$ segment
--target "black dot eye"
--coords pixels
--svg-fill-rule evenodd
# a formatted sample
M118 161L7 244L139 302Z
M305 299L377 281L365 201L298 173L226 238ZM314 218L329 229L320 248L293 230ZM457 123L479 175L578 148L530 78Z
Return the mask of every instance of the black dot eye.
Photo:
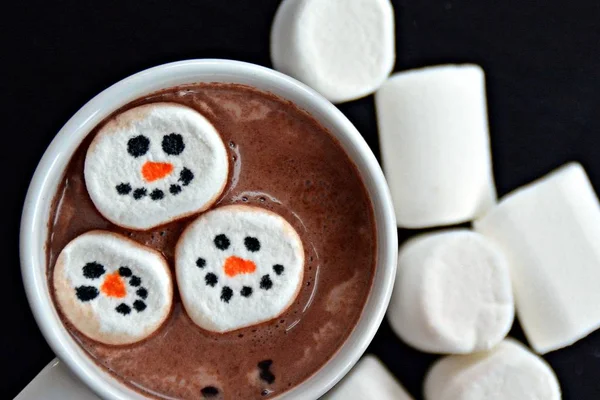
M105 273L105 270L104 266L96 262L91 262L86 264L83 268L83 276L89 279L96 279L100 277Z
M214 239L214 243L217 248L221 250L225 250L229 248L230 244L230 241L227 237L227 236L223 234L218 234Z
M206 264L206 260L202 258L198 258L196 261L196 264L198 268L204 268Z
M99 294L98 289L92 286L80 286L76 288L76 295L79 300L83 302L86 302L95 299Z
M146 137L141 135L129 139L127 144L128 148L128 153L134 157L139 157L145 154L149 149L150 144L150 140Z
M182 136L180 134L173 133L163 136L162 144L162 148L165 153L169 155L178 155L182 153L185 148L185 144L184 144Z
M244 240L245 247L250 251L252 252L256 252L260 250L261 246L259 241L257 238L248 236Z

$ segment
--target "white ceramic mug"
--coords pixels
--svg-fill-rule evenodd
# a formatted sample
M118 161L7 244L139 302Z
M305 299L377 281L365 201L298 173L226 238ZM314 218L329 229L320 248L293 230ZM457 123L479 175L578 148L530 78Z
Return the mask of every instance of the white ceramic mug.
M35 172L28 191L21 220L20 247L22 275L30 306L43 335L59 359L80 379L99 396L108 399L144 399L142 395L121 383L93 362L71 337L63 325L52 302L46 275L46 245L50 207L68 162L82 141L95 126L114 111L127 103L156 91L180 85L201 82L226 82L250 85L288 99L312 115L337 138L346 152L356 165L364 181L374 207L378 239L377 264L373 286L361 317L354 330L340 349L321 369L304 382L281 395L276 399L316 399L328 390L347 373L363 353L374 336L383 318L391 295L395 274L397 255L397 234L395 217L389 191L382 172L372 152L357 130L337 108L309 87L285 75L263 67L236 61L206 59L170 63L140 72L115 84L98 95L81 108L63 127L47 149ZM41 387L47 395L57 390L57 397L72 398L73 393L64 391L73 390L72 379L64 376L66 369L45 368L57 378L48 379L42 372L28 388ZM63 384L63 389L56 386L58 381Z

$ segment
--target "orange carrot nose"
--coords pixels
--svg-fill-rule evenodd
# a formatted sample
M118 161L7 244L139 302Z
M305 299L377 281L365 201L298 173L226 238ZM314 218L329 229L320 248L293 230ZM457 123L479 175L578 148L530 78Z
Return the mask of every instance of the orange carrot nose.
M114 272L113 274L108 274L105 279L100 289L106 296L111 297L122 298L126 296L126 289L123 281L118 272Z
M161 179L169 175L173 170L173 165L170 163L156 162L146 161L142 167L142 174L144 178L147 182L150 182Z
M226 276L233 277L240 274L252 273L256 271L256 266L254 262L247 260L234 256L230 256L225 260L224 269Z

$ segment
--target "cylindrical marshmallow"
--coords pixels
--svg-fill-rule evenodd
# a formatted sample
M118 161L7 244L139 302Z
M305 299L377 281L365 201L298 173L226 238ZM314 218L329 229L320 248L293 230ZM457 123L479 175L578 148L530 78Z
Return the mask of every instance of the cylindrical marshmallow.
M582 165L571 163L536 181L508 195L486 215L475 223L475 229L499 244L507 256L511 270L518 316L529 342L538 353L544 353L570 345L600 327L600 291L597 286L600 281L600 205Z
M561 396L560 386L554 373L548 364L541 358L535 355L515 340L507 339L490 351L471 355L453 356L448 356L438 361L429 371L425 381L425 400L529 400L533 399L554 400L559 400Z
M398 226L409 228L421 228L448 225L470 221L483 214L495 202L496 194L493 181L488 129L484 73L480 67L475 65L448 65L398 73L392 76L377 92L375 96L383 165L394 203Z
M393 8L389 0L284 0L277 11L271 32L271 58L276 69L294 77L312 87L333 102L342 102L359 98L372 93L383 83L393 69L395 58L395 41Z
M394 377L376 357L372 355L365 355L346 376L341 382L337 384L334 388L321 398L323 400L363 400L367 399L386 400L411 400L411 398Z
M400 249L395 287L387 314L391 326L398 336L413 347L426 352L439 353L461 354L490 349L502 340L508 332L514 319L514 307L508 267L504 256L496 247L480 234L466 230L452 230L443 232L423 234L409 241Z

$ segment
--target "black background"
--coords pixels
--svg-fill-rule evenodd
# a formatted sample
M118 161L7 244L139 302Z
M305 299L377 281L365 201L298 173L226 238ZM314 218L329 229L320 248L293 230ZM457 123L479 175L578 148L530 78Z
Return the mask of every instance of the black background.
M35 324L26 301L19 270L18 239L20 212L29 181L42 153L58 130L86 101L110 85L131 74L162 63L184 59L213 57L237 59L271 67L269 56L269 28L279 0L105 1L77 1L22 1L2 10L0 40L2 50L0 92L2 116L1 155L2 254L7 255L0 283L2 321L0 351L3 364L0 392L3 398L13 398L53 356ZM520 0L398 0L394 1L397 27L397 70L449 62L475 62L486 69L491 132L496 183L500 196L570 160L581 160L597 190L600 186L600 158L597 154L600 136L600 34L600 1ZM572 346L546 355L561 381L565 400L600 399L600 331ZM413 351L396 338L385 321L369 349L380 357L414 397L421 399L421 382L428 366L436 357ZM378 157L379 153L372 96L338 106L358 128ZM519 327L513 328L513 335L524 340ZM400 231L401 239L414 232Z

